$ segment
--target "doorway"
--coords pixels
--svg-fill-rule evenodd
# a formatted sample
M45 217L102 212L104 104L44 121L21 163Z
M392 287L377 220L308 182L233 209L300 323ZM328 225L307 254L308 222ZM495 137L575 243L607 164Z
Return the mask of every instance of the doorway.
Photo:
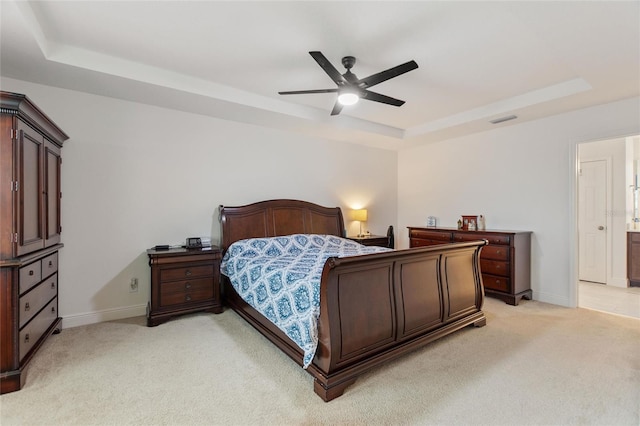
M633 162L640 153L640 149L634 150L633 146L640 147L640 135L577 144L576 206L575 217L577 246L576 251L577 305L580 307L640 318L640 288L628 288L626 268L626 245L627 231L633 218L629 208L631 204L629 187Z

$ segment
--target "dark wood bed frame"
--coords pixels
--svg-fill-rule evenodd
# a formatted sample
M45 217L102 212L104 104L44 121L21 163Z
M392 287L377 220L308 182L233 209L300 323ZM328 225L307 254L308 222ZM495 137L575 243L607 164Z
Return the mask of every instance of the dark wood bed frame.
M338 397L365 371L469 325L480 327L486 325L486 318L482 310L484 295L479 265L479 252L486 241L478 241L393 251L345 258L329 258L324 266L320 287L320 316L318 322L319 342L314 360L307 370L314 377L314 391L326 402ZM238 207L220 206L221 245L224 252L235 241L246 238L280 236L298 233L344 235L344 224L341 208L329 208L298 200L271 200ZM231 285L227 277L222 276L225 303L299 364L303 364L303 351L271 322L240 298Z

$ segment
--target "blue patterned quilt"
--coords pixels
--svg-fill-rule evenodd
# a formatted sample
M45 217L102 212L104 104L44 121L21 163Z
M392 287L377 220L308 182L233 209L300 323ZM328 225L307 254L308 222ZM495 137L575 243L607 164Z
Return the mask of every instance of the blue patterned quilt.
M387 251L387 248L364 246L350 240L331 235L296 234L278 237L246 239L235 242L228 249L221 262L221 273L227 276L238 294L248 303L277 326L304 351L303 367L306 368L312 361L318 344L317 323L319 312L321 274L326 260L330 257L343 257Z

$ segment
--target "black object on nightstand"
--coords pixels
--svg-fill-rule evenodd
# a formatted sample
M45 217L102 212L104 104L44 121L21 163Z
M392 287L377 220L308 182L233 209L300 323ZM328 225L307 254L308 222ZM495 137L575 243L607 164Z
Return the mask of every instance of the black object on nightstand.
M149 249L147 252L151 269L151 297L147 311L147 325L151 327L161 324L174 316L193 312L206 311L220 314L223 310L220 288L220 267L221 251L219 247L213 246L208 248L196 249L172 248L168 250Z

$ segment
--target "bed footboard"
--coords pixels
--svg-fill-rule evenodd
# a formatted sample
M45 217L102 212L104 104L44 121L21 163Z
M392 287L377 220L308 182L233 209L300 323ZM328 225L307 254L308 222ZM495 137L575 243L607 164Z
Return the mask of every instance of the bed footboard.
M484 295L479 267L479 254L484 241L452 244L345 258L332 258L328 260L323 271L321 286L319 329L319 343L315 358L308 371L315 377L314 391L326 401L337 397L365 371L469 325L483 326L487 323L482 308Z

